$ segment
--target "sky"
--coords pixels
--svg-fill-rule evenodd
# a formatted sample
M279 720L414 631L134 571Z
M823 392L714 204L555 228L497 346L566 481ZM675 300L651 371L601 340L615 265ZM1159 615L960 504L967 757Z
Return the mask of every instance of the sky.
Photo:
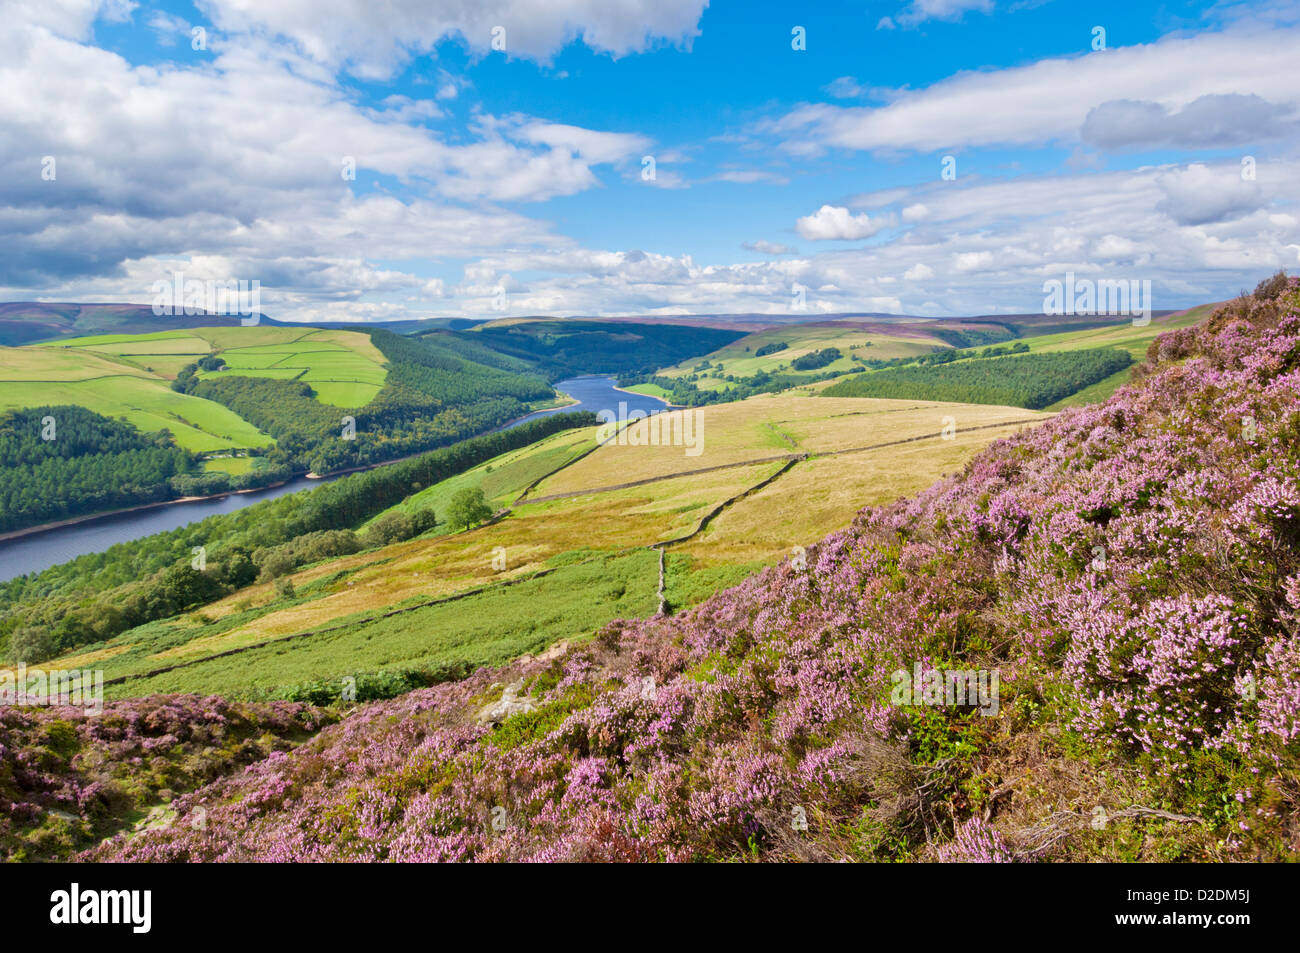
M696 314L876 312L941 316L1041 311L1048 280L1150 280L1154 308L1179 308L1232 296L1279 269L1300 269L1300 3L1068 2L1064 0L916 0L818 4L728 0L220 0L151 4L126 0L0 0L0 300L150 303L159 280L259 281L262 311L278 320L354 322L449 316Z

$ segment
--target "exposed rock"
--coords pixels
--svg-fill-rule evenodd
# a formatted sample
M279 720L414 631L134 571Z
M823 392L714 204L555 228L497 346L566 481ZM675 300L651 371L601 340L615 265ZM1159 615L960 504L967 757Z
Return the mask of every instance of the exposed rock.
M480 710L476 717L477 722L488 724L498 724L515 714L533 711L537 707L533 699L527 696L519 697L518 693L523 687L523 680L518 680L505 687L500 700L486 706Z

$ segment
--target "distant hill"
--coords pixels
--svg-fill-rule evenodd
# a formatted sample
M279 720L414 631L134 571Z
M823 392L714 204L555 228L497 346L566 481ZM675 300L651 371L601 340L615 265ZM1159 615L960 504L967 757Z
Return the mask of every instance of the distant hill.
M200 327L237 326L241 323L238 316L211 314L181 315L155 315L150 305L105 303L0 302L0 345L13 346L52 339L110 333L147 333ZM261 314L259 324L275 326L283 324Z

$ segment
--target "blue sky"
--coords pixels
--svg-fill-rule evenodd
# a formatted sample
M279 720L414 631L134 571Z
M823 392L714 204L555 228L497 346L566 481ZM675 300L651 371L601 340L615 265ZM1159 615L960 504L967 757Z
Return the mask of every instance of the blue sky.
M0 297L14 299L143 301L178 268L189 277L260 280L266 313L291 320L368 320L445 315L787 312L800 286L812 311L959 314L1038 310L1044 282L1065 274L1153 280L1157 307L1179 307L1230 295L1280 267L1300 266L1297 16L1295 4L1091 3L979 0L801 4L644 0L395 1L382 7L359 0L223 0L154 4L109 0L20 2L0 30L0 230L14 251L0 267Z

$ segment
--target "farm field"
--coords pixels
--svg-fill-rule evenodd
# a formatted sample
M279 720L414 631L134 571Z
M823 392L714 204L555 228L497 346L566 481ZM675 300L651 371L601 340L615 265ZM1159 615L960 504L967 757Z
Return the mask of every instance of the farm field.
M179 369L205 355L216 353L226 362L227 369L214 371L200 370L200 379L233 374L305 381L311 384L321 402L347 408L363 406L377 394L386 377L383 356L365 334L351 331L252 326L237 328L202 328L142 335L107 335L62 340L37 347L64 353L81 350L134 363L149 361L162 376L174 378Z
M657 425L644 421L631 425L621 442L611 443L543 481L529 496L534 498L620 484L630 479L643 479L796 453L821 453L940 434L946 416L954 415L958 428L1034 418L1038 415L1020 408L908 400L863 400L855 398L809 398L784 394L759 396L743 401L663 414ZM650 426L675 427L683 416L693 414L701 445L701 453L690 457L682 446L637 446L637 440L647 441Z
M180 447L199 452L270 446L275 440L221 404L171 390L169 384L182 368L211 353L219 353L230 368L223 371L201 371L199 376L240 375L305 380L317 393L318 401L347 409L367 404L383 385L386 375L383 356L364 333L347 331L257 326L200 328L143 334L113 334L74 338L16 348L0 348L0 410L71 403L113 418L122 417L144 432L171 431Z
M1136 361L1143 359L1152 340L1160 334L1170 330L1191 326L1207 318L1217 306L1209 304L1153 319L1146 326L1136 326L1128 319L1110 326L1085 330L1022 338L1032 351L1045 353L1107 347L1127 350Z
M235 696L308 681L334 681L345 676L382 670L499 664L527 653L534 654L575 633L592 632L614 618L648 616L656 606L657 556L644 549L627 552L597 553L568 565L558 566L547 576L450 602L421 607L389 617L336 622L337 629L298 642L291 648L274 644L124 684L129 693L212 691ZM111 671L111 659L99 664Z
M444 508L454 490L479 484L502 517L470 531L422 537L323 562L291 573L291 593L264 581L179 617L145 625L59 661L70 667L92 659L108 679L132 676L107 688L115 698L155 691L275 692L305 680L385 669L505 660L521 651L536 651L558 638L582 638L614 617L652 614L658 606L658 547L665 548L665 600L675 612L848 522L863 504L913 492L961 465L991 440L1049 416L1015 408L905 401L768 396L700 409L706 449L694 458L677 446L595 445L597 428L557 434L422 491L401 506ZM516 503L519 492L556 467L563 467ZM947 416L958 422L955 440L939 436ZM169 666L181 666L147 678L139 677Z
M37 383L0 380L0 411L48 405L74 404L109 417L122 417L142 432L170 430L179 446L190 451L203 452L267 446L274 442L270 437L222 405L193 396L173 392L163 380L125 372L121 375L69 381L52 381Z
M855 366L850 356L884 359L924 354L944 345L943 341L919 330L884 334L877 328L850 322L823 322L774 328L752 333L701 358L693 359L659 371L665 377L681 377L693 374L697 366L707 361L712 367L694 382L701 390L715 390L726 386L725 376L747 377L761 371L786 373L794 375L820 376L832 371L846 371ZM830 347L839 348L843 357L814 371L800 372L789 367L791 360ZM788 344L785 349L760 357L754 355L756 350L781 342ZM631 390L663 397L667 394L646 389L655 385L635 385Z

